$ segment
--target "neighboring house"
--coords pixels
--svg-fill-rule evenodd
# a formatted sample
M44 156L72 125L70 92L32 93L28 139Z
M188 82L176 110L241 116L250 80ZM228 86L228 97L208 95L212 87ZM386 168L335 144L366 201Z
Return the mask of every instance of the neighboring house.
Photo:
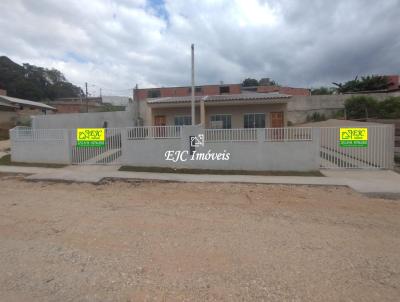
M292 95L299 96L310 96L310 89L265 85L250 87L244 87L240 84L222 84L218 85L195 86L196 106L196 124L200 123L209 128L250 128L283 127L287 124L286 114L288 100ZM164 87L162 88L136 89L134 98L138 105L142 124L148 126L153 125L157 126L166 125L186 125L191 124L191 111L190 107L191 97L191 87Z
M0 129L9 129L13 127L14 126L17 115L16 114L16 110L19 108L16 106L0 100Z
M48 103L54 106L57 110L57 114L72 113L78 113L97 112L110 111L123 110L127 106L129 101L129 97L114 97L103 96L99 97L77 98L59 98Z
M53 107L42 103L11 97L4 95L0 95L0 128L5 129L9 129L13 127L18 124L23 124L29 122L32 115L41 115L53 112L57 109Z
M238 128L248 128L283 127L286 125L286 111L288 99L292 96L278 93L243 93L241 94L213 95L205 96L196 96L196 124L201 124L208 128L221 128L225 129ZM191 97L185 97L170 97L154 99L148 99L146 102L146 109L142 111L146 116L144 117L145 125L163 126L168 125L191 125Z
M102 99L104 103L108 103L113 105L116 106L122 106L126 107L128 105L130 97L124 96L102 96Z
M97 108L102 105L103 102L101 97L91 97L85 98L75 97L73 98L58 98L51 102L51 105L57 109L57 113L75 113L94 112L98 112Z

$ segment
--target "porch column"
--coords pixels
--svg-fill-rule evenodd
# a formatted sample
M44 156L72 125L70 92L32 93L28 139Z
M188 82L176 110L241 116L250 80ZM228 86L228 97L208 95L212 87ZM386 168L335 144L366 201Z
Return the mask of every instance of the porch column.
M206 124L205 126L205 104L204 99L201 99L200 104L200 124L205 128Z
M154 124L152 110L153 109L149 106L148 105L147 116L145 123L144 121L144 126L153 126Z

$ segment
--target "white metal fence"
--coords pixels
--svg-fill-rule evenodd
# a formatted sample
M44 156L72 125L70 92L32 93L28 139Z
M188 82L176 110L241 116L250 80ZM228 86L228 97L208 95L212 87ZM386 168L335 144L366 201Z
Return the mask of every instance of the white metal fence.
M33 129L29 127L24 127L18 126L10 130L10 140L21 142L26 141L61 141L65 140L66 129Z
M394 129L392 125L387 125L383 126L369 126L364 128L368 128L368 146L360 148L340 147L340 127L332 127L320 128L320 146L321 168L343 168L348 169L353 168L370 168L389 169L393 168L394 152Z
M319 159L321 168L370 168L389 169L393 168L394 152L394 128L391 124L382 126L368 126L368 146L363 148L349 148L341 147L339 137L340 127L317 128L276 128L254 129L203 129L206 143L251 142L270 144L301 141L318 143L319 138ZM175 138L186 140L182 135L184 130L182 126L158 126L154 127L108 128L105 134L106 138L105 146L101 148L85 147L78 147L76 139L76 129L34 129L26 127L16 127L10 131L11 146L18 151L13 153L18 155L18 160L30 162L37 160L44 162L57 161L62 157L63 161L75 164L117 164L121 163L124 140L134 143L135 140L153 140L163 146L163 139ZM174 140L169 140L169 144L175 144ZM279 156L279 154L271 154L271 156ZM292 156L296 156L295 149ZM181 148L181 143L176 148ZM59 156L54 155L58 152ZM282 144L282 148L286 147Z
M282 141L309 141L313 139L312 134L312 128L308 127L309 128L266 128L265 131L265 141L271 142Z
M205 142L222 142L237 141L249 142L257 140L257 129L251 128L246 129L205 129Z
M130 140L142 139L163 138L178 138L181 136L181 132L182 126L150 126L146 127L134 127L126 128L127 134L127 139Z
M105 131L105 146L100 148L87 147L77 146L76 133L73 129L71 132L72 154L72 164L118 164L120 157L122 153L122 133L120 128L106 128Z

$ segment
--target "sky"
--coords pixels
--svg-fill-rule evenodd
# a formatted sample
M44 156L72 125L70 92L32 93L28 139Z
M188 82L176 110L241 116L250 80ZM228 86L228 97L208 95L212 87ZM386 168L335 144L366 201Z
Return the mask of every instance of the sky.
M356 75L379 74L400 74L400 0L339 0L335 1L317 0L155 0L0 0L0 55L6 55L19 64L26 63L60 70L74 84L83 87L85 82L89 82L89 92L95 96L101 88L104 95L128 95L137 83L139 87L178 86L190 85L190 44L195 43L195 66L196 84L240 83L246 78L270 78L282 85L296 87L316 87L353 79Z

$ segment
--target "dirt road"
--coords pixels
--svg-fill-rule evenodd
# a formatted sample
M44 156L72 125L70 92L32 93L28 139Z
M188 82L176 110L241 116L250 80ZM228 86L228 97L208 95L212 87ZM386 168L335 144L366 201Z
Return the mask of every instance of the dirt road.
M255 301L398 301L400 296L400 200L369 199L345 188L263 185L110 182L100 185L27 182L15 177L3 175L0 180L0 301Z

